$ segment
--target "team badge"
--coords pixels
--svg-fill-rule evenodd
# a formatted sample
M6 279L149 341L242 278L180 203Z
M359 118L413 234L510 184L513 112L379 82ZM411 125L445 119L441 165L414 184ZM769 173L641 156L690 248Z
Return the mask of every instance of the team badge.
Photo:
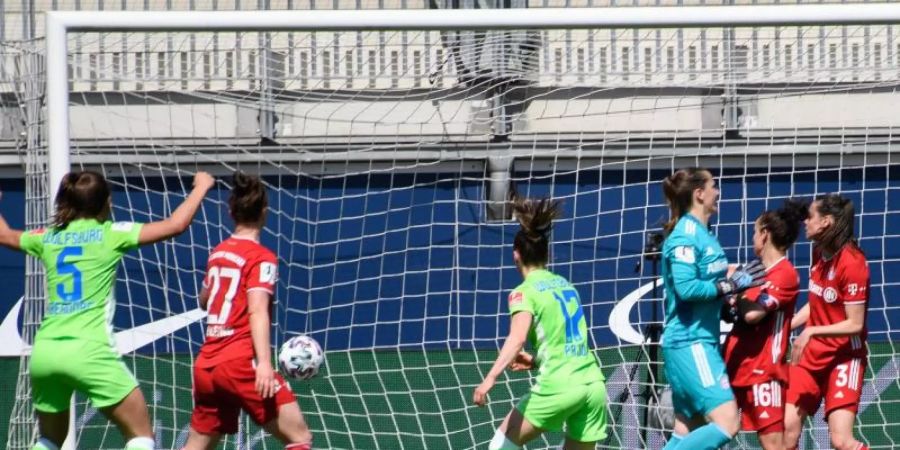
M828 303L832 303L836 301L837 299L837 292L834 288L830 287L824 290L823 296L824 300Z
M518 304L522 302L524 297L523 293L520 291L513 291L513 292L509 294L508 299L509 305L512 306Z

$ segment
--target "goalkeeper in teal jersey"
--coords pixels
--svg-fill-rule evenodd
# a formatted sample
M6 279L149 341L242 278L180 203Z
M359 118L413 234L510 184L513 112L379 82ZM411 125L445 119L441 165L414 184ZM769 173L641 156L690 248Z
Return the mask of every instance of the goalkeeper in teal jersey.
M755 262L746 268L738 268L728 277L729 265L724 252L716 239L708 230L709 217L717 211L719 191L711 174L705 169L689 168L680 170L663 180L663 190L671 212L671 218L664 228L667 234L662 250L666 316L661 344L666 378L672 389L676 419L674 431L664 450L714 450L726 445L738 433L740 425L738 410L719 349L720 317L724 301L732 295L759 284L759 280L764 274L763 266Z
M195 175L193 191L168 219L146 224L110 221L111 193L108 183L101 174L86 171L69 173L63 179L56 196L56 210L52 227L25 232L11 229L5 220L0 216L0 245L25 252L39 259L46 268L48 301L46 312L34 341L29 368L34 406L39 417L39 438L34 450L57 450L67 437L70 404L73 392L79 391L90 399L93 405L118 426L125 439L127 450L153 450L154 440L146 402L137 382L116 350L111 320L116 305L112 292L118 264L125 252L141 245L167 239L184 231L190 224L205 194L214 184L214 178L202 172Z
M507 366L516 371L538 367L538 374L531 390L506 417L488 446L489 450L515 450L545 431L561 431L565 425L566 439L563 447L568 450L595 449L596 442L606 438L607 417L604 378L594 353L588 346L588 331L577 291L567 280L546 270L551 223L558 213L558 202L547 200L516 199L512 204L522 228L515 236L513 254L517 267L525 279L508 297L511 320L510 332L493 367L474 393L473 402L481 407L487 403L487 394ZM532 346L536 356L521 351L527 337Z

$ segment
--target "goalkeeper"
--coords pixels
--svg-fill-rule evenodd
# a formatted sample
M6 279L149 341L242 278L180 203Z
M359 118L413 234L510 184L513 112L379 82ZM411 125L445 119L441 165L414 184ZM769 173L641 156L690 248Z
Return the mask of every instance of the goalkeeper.
M545 431L559 431L566 427L565 450L595 449L596 442L606 438L606 392L603 376L595 356L588 346L588 331L577 291L567 280L546 270L551 222L558 214L559 202L548 200L514 199L513 207L521 226L514 239L513 258L524 280L508 297L511 320L510 332L492 369L474 392L473 400L476 405L485 406L488 393L507 365L514 370L524 370L539 366L540 370L533 388L506 417L488 446L489 450L515 450ZM521 351L527 336L532 345L535 356Z
M25 232L14 230L0 216L0 245L25 252L41 260L46 269L48 302L45 315L35 337L29 368L34 406L39 418L39 439L33 450L56 450L65 440L69 425L69 411L72 394L76 390L86 395L97 409L118 426L126 441L126 450L153 450L154 440L146 402L136 380L118 353L112 332L112 320L115 304L112 291L119 262L128 250L175 236L188 228L207 191L214 185L214 178L202 172L195 175L193 191L168 219L144 225L130 222L110 222L111 190L102 174L86 171L69 173L63 178L56 197L56 211L51 228Z
M740 426L738 410L719 349L721 299L758 285L758 280L763 274L763 267L756 262L745 269L740 268L727 278L728 263L724 252L716 239L708 230L709 219L717 210L719 191L710 172L700 168L685 168L663 179L663 189L671 214L671 219L664 227L666 237L662 250L666 316L662 341L665 374L673 392L673 404L676 418L673 433L664 450L714 450L722 447L732 440Z

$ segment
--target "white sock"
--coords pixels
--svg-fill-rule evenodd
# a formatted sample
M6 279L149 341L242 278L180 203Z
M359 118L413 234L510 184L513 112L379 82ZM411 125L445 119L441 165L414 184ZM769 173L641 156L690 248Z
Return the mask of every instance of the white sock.
M130 440L126 443L126 450L154 450L155 446L154 439L149 437L137 437Z

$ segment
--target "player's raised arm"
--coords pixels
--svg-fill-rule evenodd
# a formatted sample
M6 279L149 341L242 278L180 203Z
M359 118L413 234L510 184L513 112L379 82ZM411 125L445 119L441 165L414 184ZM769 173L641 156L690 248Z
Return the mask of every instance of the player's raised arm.
M199 172L194 176L193 188L189 195L169 217L164 220L145 224L141 229L138 241L140 245L158 242L175 236L185 231L190 225L206 194L215 184L215 180L208 172Z
M3 216L0 214L0 245L15 250L21 250L20 242L23 231L14 229L11 228ZM2 197L2 193L0 193L0 197Z

